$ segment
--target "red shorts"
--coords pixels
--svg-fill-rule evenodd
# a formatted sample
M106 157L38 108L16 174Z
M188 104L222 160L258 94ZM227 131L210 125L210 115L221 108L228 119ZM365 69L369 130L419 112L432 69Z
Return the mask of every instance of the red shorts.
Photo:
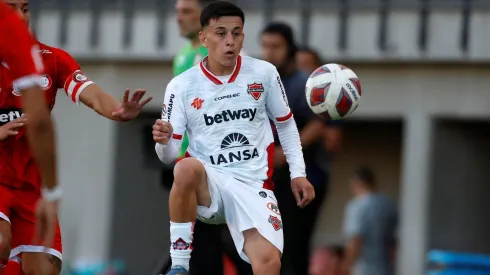
M0 218L9 222L11 226L12 238L10 259L17 256L24 252L46 252L57 257L62 260L62 241L60 228L58 222L53 246L45 251L45 247L34 245L33 242L36 230L36 216L35 214L37 202L41 196L40 192L33 187L29 187L21 189L12 188L8 186L0 184Z

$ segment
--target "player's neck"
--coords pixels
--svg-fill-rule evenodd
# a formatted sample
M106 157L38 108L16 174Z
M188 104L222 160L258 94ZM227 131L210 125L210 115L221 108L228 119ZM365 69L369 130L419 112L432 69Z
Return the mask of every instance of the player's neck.
M234 70L236 62L235 63L233 66L228 67L221 64L219 62L212 59L208 57L208 59L205 65L209 72L216 76L224 76L232 74Z

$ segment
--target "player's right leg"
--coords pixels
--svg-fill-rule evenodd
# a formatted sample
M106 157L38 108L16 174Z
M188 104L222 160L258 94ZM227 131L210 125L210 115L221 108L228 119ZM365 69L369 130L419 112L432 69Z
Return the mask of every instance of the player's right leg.
M10 223L1 216L5 215L1 212L0 213L0 275L4 274L3 270L8 262L10 254L11 234L11 230Z
M208 187L205 168L201 162L193 158L187 158L178 162L174 169L174 182L169 196L170 228L171 247L170 252L172 260L172 269L169 274L185 274L189 268L189 263L191 256L191 246L193 235L193 225L196 220L197 210L197 206L211 207L211 196Z
M5 274L3 273L5 265L7 265L9 259L11 247L12 233L11 235L10 212L14 198L12 194L13 189L5 185L0 184L0 275Z

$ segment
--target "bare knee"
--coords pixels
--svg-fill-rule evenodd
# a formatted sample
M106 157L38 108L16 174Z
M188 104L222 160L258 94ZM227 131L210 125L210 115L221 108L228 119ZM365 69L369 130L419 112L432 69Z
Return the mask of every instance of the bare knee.
M48 254L42 253L22 253L22 270L25 275L59 275L61 270L61 260L54 256Z
M251 229L244 232L245 241L244 248L245 252L250 260L254 274L259 275L279 275L281 267L281 255L279 250L270 242L266 239L255 229Z
M174 183L173 188L185 189L188 190L192 189L194 190L198 188L200 183L205 179L205 170L203 164L199 161L193 158L187 158L182 160L177 163L174 169Z
M279 253L273 253L269 255L264 255L264 256L260 258L254 263L252 267L254 271L254 274L266 275L273 274L279 274L281 267L281 262Z

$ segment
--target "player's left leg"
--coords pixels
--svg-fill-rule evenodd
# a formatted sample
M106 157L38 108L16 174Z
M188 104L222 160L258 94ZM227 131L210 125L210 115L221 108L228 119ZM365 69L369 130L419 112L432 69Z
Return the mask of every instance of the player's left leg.
M251 263L254 275L279 275L281 267L281 253L275 246L259 233L257 229L253 228L243 232L244 238L244 250Z
M25 275L59 275L61 270L62 248L62 242L59 224L57 224L53 246L48 248L33 243L36 232L36 218L35 214L37 202L41 195L39 191L33 188L27 187L17 194L17 201L14 210L17 213L12 221L12 250L9 258L17 257L21 262L22 270Z

